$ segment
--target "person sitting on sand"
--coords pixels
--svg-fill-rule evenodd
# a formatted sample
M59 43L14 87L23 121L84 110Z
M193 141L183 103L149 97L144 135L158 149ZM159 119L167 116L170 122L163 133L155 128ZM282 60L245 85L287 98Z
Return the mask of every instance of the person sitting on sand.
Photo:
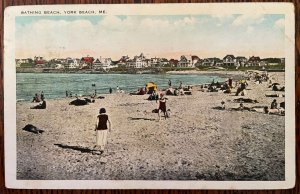
M40 102L41 101L40 98L37 93L36 93L34 97L33 98L32 102Z
M225 109L225 103L222 99L221 104L221 108L224 109Z
M142 88L139 89L137 94L140 95L144 95L145 93L144 89Z
M96 128L95 127L96 135L96 145L93 147L95 148L99 147L101 152L103 152L106 144L107 144L107 137L108 129L110 133L111 131L111 123L107 114L106 115L106 110L105 108L101 108L97 117ZM109 127L107 127L107 123L109 123Z
M285 109L285 101L284 101L280 103L279 102L279 107L283 109Z
M163 112L164 114L165 119L166 119L168 115L167 116L166 102L167 98L165 98L163 93L160 93L160 97L158 101L158 116L160 121L160 112Z
M43 99L42 103L39 104L35 106L29 108L32 109L46 109L46 101L44 100Z
M139 88L136 92L130 93L130 95L144 95L145 94L145 90L144 92L143 88Z
M249 84L245 81L247 80L241 80L240 82L240 86L239 86L235 95L235 96L239 96L237 95L242 92L247 88L245 87Z
M271 104L271 109L277 109L278 103L277 105L276 99L274 99Z
M174 89L172 87L168 88L165 92L166 92L166 95L174 95Z
M179 95L179 93L178 89L174 89L174 95L177 96Z

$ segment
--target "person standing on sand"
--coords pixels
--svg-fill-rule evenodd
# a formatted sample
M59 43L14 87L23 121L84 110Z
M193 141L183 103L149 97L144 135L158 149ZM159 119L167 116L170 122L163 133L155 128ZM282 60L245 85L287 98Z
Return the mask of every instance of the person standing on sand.
M44 99L44 94L42 90L40 97L41 95L41 100L44 101L45 97Z
M112 94L112 88L110 86L109 91L109 93Z
M106 115L106 110L105 108L101 108L97 117L97 121L95 130L96 132L96 145L93 147L95 148L99 147L101 152L103 152L106 144L107 142L107 137L108 129L110 133L111 131L111 123L109 119L107 113ZM109 127L107 127L107 122L109 123Z
M181 80L178 88L178 89L182 89L183 87L182 82Z
M172 84L171 85L171 80L169 78L168 84L170 88Z
M168 114L167 115L166 102L167 98L165 98L163 93L160 93L160 97L158 101L158 116L160 121L160 112L163 112L164 114L165 119L167 118Z
M228 84L231 90L233 87L233 80L231 76L228 80Z

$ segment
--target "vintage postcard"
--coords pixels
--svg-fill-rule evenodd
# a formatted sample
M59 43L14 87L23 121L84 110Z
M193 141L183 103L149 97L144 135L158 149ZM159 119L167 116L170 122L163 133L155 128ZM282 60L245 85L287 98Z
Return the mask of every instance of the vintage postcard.
M294 5L289 3L217 3L213 4L150 4L128 5L58 5L9 7L5 9L4 34L5 59L4 63L5 137L5 166L6 186L10 188L54 189L284 189L293 187L295 183L295 108Z

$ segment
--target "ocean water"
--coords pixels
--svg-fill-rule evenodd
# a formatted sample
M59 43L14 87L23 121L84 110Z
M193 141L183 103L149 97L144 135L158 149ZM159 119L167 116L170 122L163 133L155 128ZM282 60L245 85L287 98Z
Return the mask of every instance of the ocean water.
M199 75L181 75L159 74L72 74L38 73L17 73L16 78L16 90L17 100L31 100L35 93L39 94L43 91L46 99L54 99L66 97L66 91L71 91L73 95L77 94L79 96L86 95L90 95L97 91L97 94L104 94L109 93L109 88L111 87L115 93L117 86L127 92L132 92L137 90L138 88L145 87L146 83L151 82L155 82L158 86L159 90L168 86L168 80L170 79L173 87L178 87L181 80L184 85L190 85L210 82L214 79L216 81L224 81L224 79L217 76Z

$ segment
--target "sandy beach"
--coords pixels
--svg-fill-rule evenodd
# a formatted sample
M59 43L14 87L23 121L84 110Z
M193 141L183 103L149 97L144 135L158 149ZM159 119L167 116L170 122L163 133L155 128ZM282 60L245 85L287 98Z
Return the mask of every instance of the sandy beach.
M242 97L220 92L202 92L199 87L193 87L192 95L176 96L168 96L167 106L171 111L170 118L158 120L158 116L151 111L157 107L156 101L147 101L148 95L133 95L117 93L100 95L105 99L96 99L95 103L83 106L77 106L69 105L71 98L47 100L47 109L41 110L31 109L29 108L37 103L23 102L17 102L17 179L66 180L264 180L273 181L284 180L285 164L285 117L281 116L247 111L231 111L227 109L239 107L239 103L233 102L233 100ZM112 123L112 130L108 135L108 143L103 154L92 150L96 140L95 130L96 118L101 107L105 107ZM269 98L264 94L284 94L284 92L273 92L266 81L258 85L250 80L244 98L256 99L259 103L254 104L248 103L243 104L248 107L255 106L269 106L274 98L278 103L284 101L284 97ZM40 135L21 130L28 123L46 131ZM270 73L271 80L284 86L284 72ZM222 100L226 102L226 110L218 110L213 108L221 105Z

